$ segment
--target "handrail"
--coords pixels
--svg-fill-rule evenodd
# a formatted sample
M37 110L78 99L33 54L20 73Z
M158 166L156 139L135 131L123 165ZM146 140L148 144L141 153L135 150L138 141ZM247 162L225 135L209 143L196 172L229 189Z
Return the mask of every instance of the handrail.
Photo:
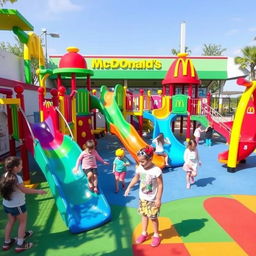
M24 111L23 110L20 106L17 106L19 111L22 113L23 118L24 118L27 125L30 133L32 137L33 141L34 143L36 139L32 130L29 122L26 116Z
M68 129L71 136L72 140L74 140L74 136L73 135L72 130L71 130L69 125L63 114L61 112L58 107L55 107L55 109L60 115L64 121L64 122L66 125Z
M231 133L231 131L230 127L229 127L225 124L223 120L224 118L220 113L207 104L203 104L203 111L205 111L205 113L210 114L210 115L213 120L214 116L218 121L219 125L220 125L225 129L229 132L227 133ZM208 110L209 108L210 110L210 111Z

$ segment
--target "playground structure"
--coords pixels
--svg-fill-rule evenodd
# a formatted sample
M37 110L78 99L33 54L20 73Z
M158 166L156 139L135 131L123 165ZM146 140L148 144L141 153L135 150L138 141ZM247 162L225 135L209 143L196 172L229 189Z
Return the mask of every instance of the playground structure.
M174 167L183 165L183 154L185 147L174 135L174 121L180 116L180 133L183 133L184 123L186 119L186 141L191 137L191 122L201 122L205 127L209 122L213 123L213 128L225 137L230 144L230 151L219 155L219 160L227 165L229 171L233 172L238 162L243 161L256 148L255 137L255 128L248 129L248 120L255 117L255 103L250 99L255 97L255 83L239 80L240 84L245 85L246 89L238 106L234 122L226 122L221 120L221 116L211 108L210 99L210 94L205 98L198 98L198 89L200 82L192 62L185 54L179 54L176 60L171 66L163 82L162 94L158 96L146 94L141 90L139 95L134 95L121 85L116 85L112 93L105 86L101 87L99 99L91 90L91 78L93 71L88 69L85 59L78 53L78 49L74 47L68 47L68 53L64 55L56 69L46 69L39 37L32 32L27 35L23 30L24 26L18 27L12 25L11 29L25 45L24 57L26 82L31 83L29 63L32 57L38 58L40 67L38 71L40 86L38 90L38 97L40 116L40 124L30 124L26 118L24 106L23 88L17 87L15 91L17 96L11 99L12 91L0 90L1 94L6 94L7 99L1 99L0 103L8 106L8 126L10 137L10 153L14 154L14 139L22 139L21 155L23 160L27 158L27 149L32 154L42 170L50 186L61 216L71 232L76 233L94 228L110 220L111 216L110 208L103 194L96 195L88 190L86 178L81 170L76 176L70 172L87 139L94 138L93 130L97 130L94 110L99 109L105 118L107 129L117 136L132 156L137 159L136 152L147 145L142 136L143 118L150 120L153 124L153 138L161 132L170 139L171 145L166 149L171 160L170 165ZM46 79L52 76L56 76L57 88L50 91L51 97L46 97ZM138 116L139 122L139 132L125 120L129 116ZM165 167L163 157L154 155L153 162L161 168ZM85 88L76 88L76 77L85 78ZM66 89L62 84L62 77L70 77L70 90ZM175 94L177 86L182 88L182 94ZM29 183L28 171L23 178ZM189 95L184 95L187 88ZM25 163L24 170L29 170ZM16 106L20 106L17 110Z

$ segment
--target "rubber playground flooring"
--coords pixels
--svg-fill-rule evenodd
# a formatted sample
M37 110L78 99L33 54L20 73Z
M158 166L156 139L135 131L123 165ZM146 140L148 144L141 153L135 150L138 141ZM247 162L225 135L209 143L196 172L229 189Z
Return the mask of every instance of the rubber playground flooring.
M64 225L55 205L47 183L41 173L37 171L38 167L32 160L33 171L31 171L32 181L36 182L40 181L40 187L48 191L47 195L27 195L28 221L28 228L34 230L34 235L30 239L34 244L33 248L21 254L23 255L50 256L63 256L67 255L86 256L112 255L117 256L151 256L156 255L167 256L233 256L256 255L256 198L255 194L256 166L256 158L254 154L248 158L245 164L241 165L236 173L228 173L225 168L217 160L218 153L226 150L226 144L217 141L212 147L207 147L203 144L199 145L199 151L202 163L196 183L189 190L185 188L185 174L182 168L168 169L163 171L164 189L161 211L159 220L160 224L161 245L155 249L150 246L150 239L140 245L135 245L134 238L141 232L140 217L137 213L138 193L138 186L135 186L128 197L124 197L122 189L118 194L114 194L114 178L112 173L112 165L104 166L99 164L99 184L112 208L112 220L99 228L78 234L71 234ZM108 135L98 140L98 152L112 164L115 149L121 145L113 135ZM0 236L3 237L3 230L7 219L1 206L0 208ZM128 169L126 183L133 177L135 165L131 157L127 155L131 163ZM15 255L13 248L6 252L1 252L1 255ZM149 236L153 235L151 225L149 231Z

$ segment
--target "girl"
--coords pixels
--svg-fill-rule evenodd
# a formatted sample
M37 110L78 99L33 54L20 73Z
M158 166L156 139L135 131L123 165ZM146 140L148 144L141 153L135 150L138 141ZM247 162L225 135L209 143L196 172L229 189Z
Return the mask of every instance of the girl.
M95 192L95 193L99 193L97 185L98 185L98 179L97 174L98 176L97 169L97 165L96 160L100 161L101 162L106 165L110 163L104 161L95 149L95 143L93 140L89 140L87 141L86 142L86 146L85 150L81 153L77 160L76 166L74 167L73 172L76 173L78 172L78 169L81 162L82 162L82 168L88 179L88 183L89 189Z
M122 184L122 187L124 190L125 186L125 182L124 182L126 174L127 168L125 167L130 165L126 158L125 157L125 151L121 148L115 151L116 158L114 159L113 166L113 172L115 176L115 192L118 193L119 191L119 180Z
M150 146L145 147L147 148L143 148L139 151L137 153L139 165L136 169L136 173L127 188L124 195L128 196L131 188L140 180L139 196L140 199L138 212L142 215L142 232L140 236L136 239L136 243L138 244L142 243L148 239L148 235L147 230L149 219L152 221L153 226L154 234L152 238L151 246L155 247L159 245L161 241L159 234L159 227L158 216L160 211L161 201L163 190L163 186L162 173L161 169L153 164L152 161L154 150L154 148Z
M186 178L187 186L186 184L187 189L189 189L191 184L195 183L194 182L194 177L198 176L197 175L198 170L198 166L202 164L201 163L199 159L199 156L197 148L197 142L196 144L195 140L190 140L184 153L184 162L185 162L183 166L184 171L186 171Z
M164 144L171 144L168 138L164 138L164 137L163 133L161 133L151 142L155 143L156 147L155 153L159 155L160 155L164 156L165 160L165 164L167 168L169 166L168 161L168 155L164 150Z
M201 134L204 130L202 128L201 124L197 124L197 126L194 132L194 135L196 143L199 144Z
M26 231L25 233L27 219L27 215L25 201L25 194L43 194L47 193L43 190L39 190L27 188L23 185L23 179L18 175L22 169L22 162L20 158L12 156L13 157L8 157L5 161L5 165L6 173L2 176L0 184L0 188L1 194L3 198L3 207L8 217L8 220L5 229L5 240L2 249L7 251L16 241L16 239L10 237L11 232L16 221L19 221L17 244L15 248L15 252L20 252L28 249L32 247L32 243L23 241L34 233L31 231Z

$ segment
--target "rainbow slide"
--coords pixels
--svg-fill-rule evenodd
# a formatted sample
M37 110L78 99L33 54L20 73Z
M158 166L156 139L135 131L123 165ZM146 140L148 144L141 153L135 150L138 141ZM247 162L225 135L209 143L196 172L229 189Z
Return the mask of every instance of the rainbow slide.
M94 96L90 96L91 108L96 108L100 110L105 117L106 120L109 125L110 132L116 135L135 160L137 160L137 156L136 154L139 150L148 145L140 136L137 132L135 128L126 121L121 112L115 99L115 93L108 91L107 86L101 86L101 93L100 100ZM153 159L153 163L161 168L165 166L163 157L158 155L154 154ZM118 90L118 84L115 88L115 92L119 91Z
M33 152L34 157L44 174L50 187L52 194L55 199L58 210L71 233L78 233L95 228L109 221L111 217L111 210L103 194L95 194L88 189L86 175L80 170L76 175L72 171L81 152L80 147L68 136L61 134L54 126L53 117L55 110L51 107L49 110L49 115L44 122L31 125L35 137Z

